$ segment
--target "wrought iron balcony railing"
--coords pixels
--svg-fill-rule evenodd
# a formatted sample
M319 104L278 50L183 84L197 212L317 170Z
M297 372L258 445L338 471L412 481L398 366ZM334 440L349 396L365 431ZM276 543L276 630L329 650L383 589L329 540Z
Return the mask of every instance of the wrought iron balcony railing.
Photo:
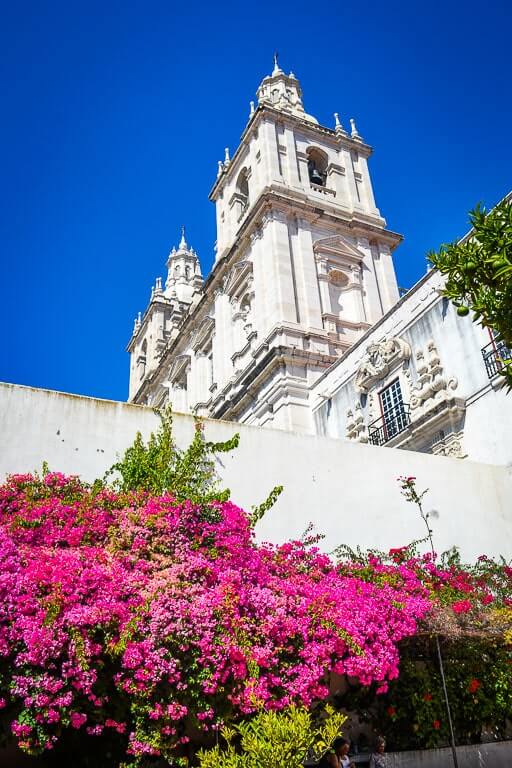
M487 373L490 380L492 378L503 369L505 360L510 360L512 357L512 350L507 346L503 340L498 339L494 339L481 350Z
M410 423L410 408L408 404L403 404L395 407L385 415L376 420L369 425L369 443L380 446L383 445L400 433L405 430Z

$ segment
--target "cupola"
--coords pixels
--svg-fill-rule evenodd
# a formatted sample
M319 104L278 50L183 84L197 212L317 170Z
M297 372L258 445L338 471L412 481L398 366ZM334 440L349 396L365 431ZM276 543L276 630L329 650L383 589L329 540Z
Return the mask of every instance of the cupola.
M168 273L165 285L165 296L169 298L176 298L180 301L190 303L195 292L201 289L204 282L202 276L199 259L195 251L187 243L185 237L185 228L182 227L181 239L177 248L173 247L168 257L167 262Z
M296 116L313 123L317 124L319 122L312 116L307 114L304 110L302 99L302 92L299 81L291 71L288 76L279 66L277 54L274 54L274 68L271 75L264 78L257 91L258 105L267 105L279 110Z

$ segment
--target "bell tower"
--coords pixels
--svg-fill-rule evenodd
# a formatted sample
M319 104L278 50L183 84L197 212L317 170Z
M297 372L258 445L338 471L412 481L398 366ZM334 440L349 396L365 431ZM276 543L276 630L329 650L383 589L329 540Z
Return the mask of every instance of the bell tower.
M399 299L391 253L402 238L389 230L375 203L368 164L372 150L359 133L353 120L342 120L336 111L332 127L323 126L305 109L301 85L293 72L285 73L275 56L272 72L261 81L239 144L232 156L226 147L210 196L216 207L217 237L213 270L204 284L196 255L183 238L168 256L165 287L158 281L145 314L137 321L129 347L132 357L130 400L159 406L170 399L177 410L189 410L206 416L305 432L314 432L308 393L316 380L370 328Z
M320 126L316 118L305 111L301 86L293 72L285 74L275 56L272 74L263 79L257 91L257 105L251 102L249 119L233 157L226 148L224 161L218 163L217 178L210 195L216 206L217 226L216 265L239 261L251 264L253 303L251 327L255 339L253 353L256 358L258 348L280 349L279 373L268 374L268 387L262 389L248 421L263 424L267 417L277 427L306 429L308 389L315 379L345 351L399 299L391 253L402 237L386 229L386 223L375 203L368 163L372 150L359 134L354 119L349 119L350 131L343 126L338 113L334 113L334 127ZM223 412L225 418L245 419L242 404Z

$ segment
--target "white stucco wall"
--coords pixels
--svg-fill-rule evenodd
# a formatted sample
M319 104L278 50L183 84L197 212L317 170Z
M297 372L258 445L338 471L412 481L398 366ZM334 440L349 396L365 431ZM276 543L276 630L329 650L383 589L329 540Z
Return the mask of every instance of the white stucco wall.
M281 484L286 488L277 504L258 525L258 537L278 542L301 535L310 521L314 521L317 531L326 534L321 547L329 551L342 542L355 546L387 548L404 544L425 534L416 510L402 500L396 479L401 474L417 476L419 489L430 488L425 507L431 512L438 551L459 544L464 557L473 558L481 554L512 556L512 521L509 502L512 489L511 469L388 448L381 448L317 436L313 437L219 421L207 421L205 428L208 439L223 440L239 430L241 437L240 448L232 454L221 456L218 469L224 483L231 488L233 501L248 509L263 500L274 485ZM0 383L0 475L37 470L45 459L53 470L79 474L88 481L100 476L132 441L137 429L146 435L159 424L151 409L143 407ZM179 445L185 446L193 435L193 418L187 415L175 414L175 435Z

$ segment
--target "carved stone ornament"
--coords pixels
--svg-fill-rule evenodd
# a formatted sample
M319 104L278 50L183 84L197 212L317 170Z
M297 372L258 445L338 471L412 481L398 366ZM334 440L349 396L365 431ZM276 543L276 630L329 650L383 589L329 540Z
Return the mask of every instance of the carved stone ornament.
M394 337L389 339L386 339L379 343L373 343L368 346L364 357L358 369L356 376L355 385L356 391L367 394L371 387L381 379L386 376L391 369L400 363L410 358L411 352L410 346L400 338Z
M364 417L362 411L361 404L357 401L354 408L347 411L347 418L346 435L348 439L364 443L368 443L368 430L364 422Z
M445 436L442 440L438 441L432 446L432 454L458 458L466 458L467 454L464 449L462 440L463 436L463 431L454 432Z
M459 386L456 377L447 377L441 364L438 352L433 340L428 340L426 347L426 352L422 349L416 350L416 366L418 377L416 384L411 389L410 396L411 418L415 418L418 412L425 413L453 397L452 392Z

